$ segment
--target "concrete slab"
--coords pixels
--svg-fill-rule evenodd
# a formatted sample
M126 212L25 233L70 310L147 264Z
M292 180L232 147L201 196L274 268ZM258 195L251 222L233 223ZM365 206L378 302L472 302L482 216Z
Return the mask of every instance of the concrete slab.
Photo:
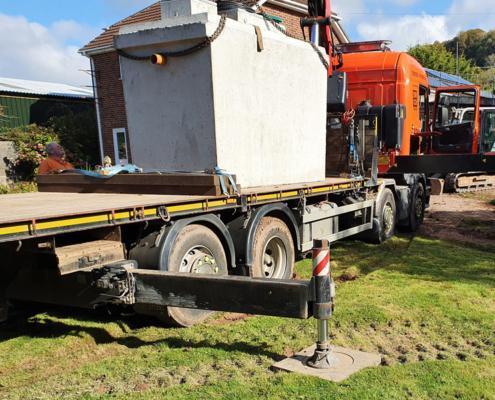
M291 372L295 372L316 377L335 382L343 381L353 374L365 368L378 366L381 362L381 355L373 353L368 353L337 346L330 346L336 361L336 366L328 369L318 369L312 368L306 365L307 361L313 354L317 345L313 345L292 356L274 364L272 368Z

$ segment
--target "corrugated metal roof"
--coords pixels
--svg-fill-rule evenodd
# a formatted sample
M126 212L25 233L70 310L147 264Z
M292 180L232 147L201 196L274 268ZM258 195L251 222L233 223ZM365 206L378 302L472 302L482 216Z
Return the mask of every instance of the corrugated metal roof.
M461 85L474 85L473 83L462 78L458 76L434 70L425 68L429 80L430 86L434 88ZM481 95L484 104L495 104L495 94L491 93L487 91L481 91Z
M459 76L454 75L426 68L425 69L429 80L430 86L435 87L447 86L464 85L471 85L474 84L464 79Z
M46 96L68 97L75 98L94 98L93 92L91 89L78 87L65 84L39 81L26 80L22 79L4 78L0 77L0 92L5 92Z

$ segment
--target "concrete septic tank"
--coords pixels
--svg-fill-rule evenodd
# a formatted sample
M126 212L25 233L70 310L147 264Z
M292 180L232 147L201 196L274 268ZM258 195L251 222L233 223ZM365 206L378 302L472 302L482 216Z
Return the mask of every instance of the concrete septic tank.
M308 43L287 37L260 16L241 10L229 12L224 29L216 40L209 46L183 57L168 57L165 65L154 65L147 61L140 61L121 56L120 60L133 162L144 169L174 171L200 171L217 166L236 176L239 184L244 187L317 181L325 178L326 108L327 73L314 49ZM175 1L162 1L162 17L160 21L123 27L114 41L116 46L127 54L139 56L187 48L212 35L219 25L216 3L200 0L179 0ZM260 28L263 50L259 49L255 26Z

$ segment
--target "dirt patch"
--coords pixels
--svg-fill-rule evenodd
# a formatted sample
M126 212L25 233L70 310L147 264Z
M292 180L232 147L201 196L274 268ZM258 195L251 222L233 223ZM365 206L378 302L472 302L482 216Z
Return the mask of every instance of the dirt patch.
M444 194L440 196L431 196L430 204L430 208L427 210L424 223L420 229L418 234L449 241L454 241L466 244L478 245L491 247L495 245L495 206L491 204L487 199L495 199L495 190L480 192L479 196L475 193L467 195L451 194Z
M209 321L209 325L221 325L233 323L245 320L246 319L251 317L253 316L249 314L239 313L228 313L228 312L221 315L217 318L213 319Z

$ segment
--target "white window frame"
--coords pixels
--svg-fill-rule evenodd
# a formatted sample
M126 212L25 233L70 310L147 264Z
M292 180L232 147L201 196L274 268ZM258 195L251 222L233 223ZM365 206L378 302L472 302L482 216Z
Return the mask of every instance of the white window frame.
M123 160L126 165L129 161L129 155L127 137L125 128L114 128L113 131L114 156L115 165L120 165ZM125 147L126 157L125 159L121 159L119 158L118 137L119 134L123 134L124 136Z

